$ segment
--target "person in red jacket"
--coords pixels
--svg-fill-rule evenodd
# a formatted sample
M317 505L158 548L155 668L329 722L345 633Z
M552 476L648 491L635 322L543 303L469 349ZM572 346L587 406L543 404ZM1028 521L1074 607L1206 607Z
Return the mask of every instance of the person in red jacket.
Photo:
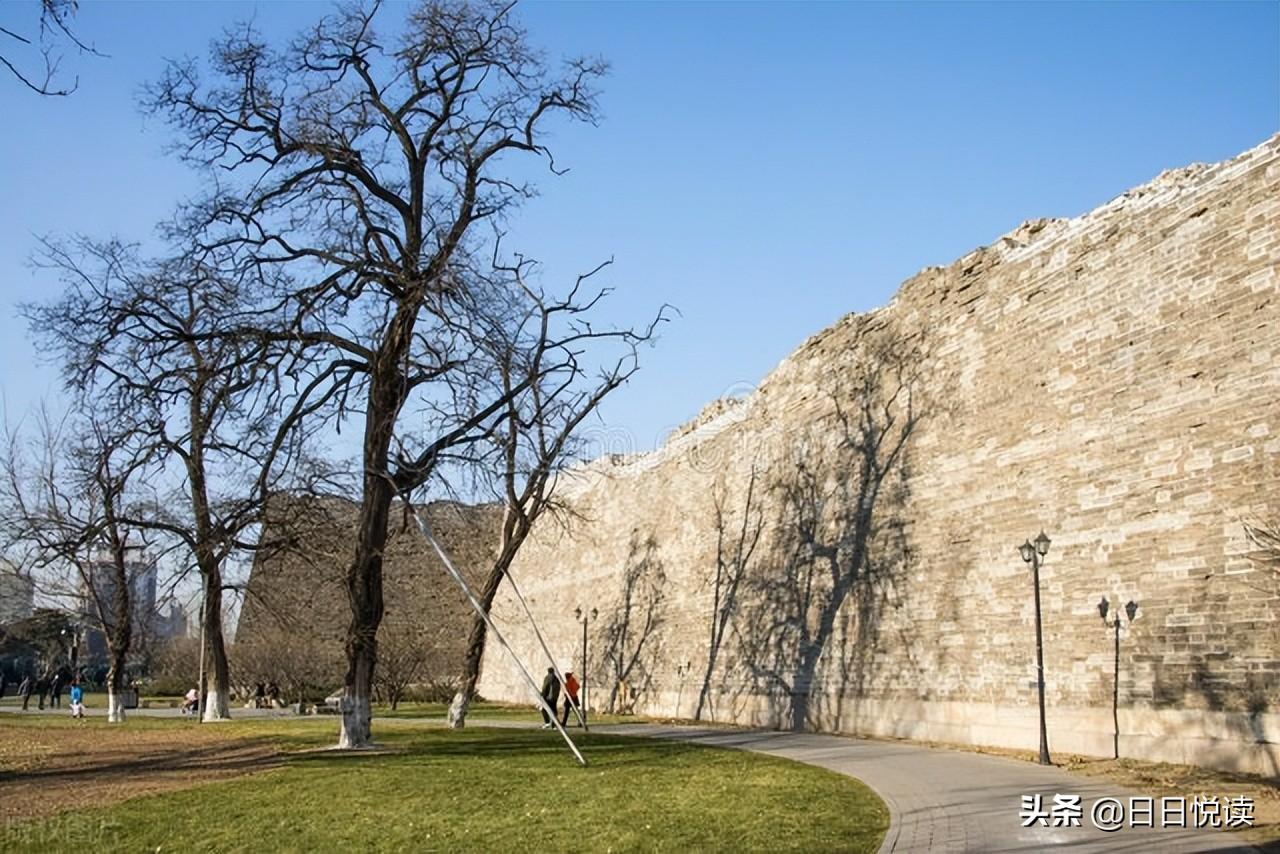
M561 722L562 727L567 725L568 717L573 708L578 706L578 700L579 684L572 671L565 671L565 698Z

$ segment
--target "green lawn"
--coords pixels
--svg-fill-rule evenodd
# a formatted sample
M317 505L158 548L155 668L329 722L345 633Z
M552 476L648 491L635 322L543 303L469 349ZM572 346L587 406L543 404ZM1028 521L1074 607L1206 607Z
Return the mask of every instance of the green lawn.
M541 722L541 713L531 703L527 705L514 705L485 701L480 701L472 704L468 713L468 721L482 722L486 720ZM446 720L448 703L401 702L394 711L385 705L374 705L375 726L378 718L400 719L409 718L422 718ZM640 722L644 719L629 715L610 714L589 710L587 724L616 724ZM576 717L570 713L569 720L571 727L577 727Z
M859 782L821 769L745 752L597 734L576 734L591 767L578 768L554 731L470 728L456 733L401 721L374 730L388 752L357 755L315 750L292 755L283 767L252 776L1 827L0 850L52 850L72 846L134 851L304 850L309 849L523 851L669 851L716 850L875 851L888 825L888 813L882 802ZM231 722L237 737L279 739L291 749L328 746L334 739L333 720ZM181 726L171 721L149 721L146 726Z

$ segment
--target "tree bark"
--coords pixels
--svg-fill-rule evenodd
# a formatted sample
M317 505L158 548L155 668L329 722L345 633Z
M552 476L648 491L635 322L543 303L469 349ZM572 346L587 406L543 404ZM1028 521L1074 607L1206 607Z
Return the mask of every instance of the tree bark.
M480 615L476 615L473 620L466 653L461 684L452 701L449 709L448 726L452 729L461 729L465 727L466 717L476 692L487 635L488 624ZM501 568L491 571L487 578L480 598L485 614L489 613L507 568L505 563Z
M341 728L338 747L345 749L367 747L371 742L371 702L377 658L377 633L383 614L383 553L387 537L387 527L393 491L387 479L376 474L377 468L366 464L365 493L361 508L356 555L346 581L352 614L345 645L348 667L345 677Z
M111 663L109 668L107 680L108 698L108 722L113 723L123 723L126 719L126 712L124 705L123 691L125 687L125 657L121 651L112 649L111 654Z
M205 632L205 641L209 665L205 672L206 684L202 687L206 695L201 719L206 723L231 720L229 696L229 667L224 638L222 618L222 586L220 572L217 565L203 568L206 581L204 608Z

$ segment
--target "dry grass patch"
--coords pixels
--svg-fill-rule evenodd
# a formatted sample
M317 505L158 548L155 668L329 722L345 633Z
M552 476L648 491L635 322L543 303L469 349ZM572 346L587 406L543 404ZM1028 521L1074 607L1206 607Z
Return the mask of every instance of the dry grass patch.
M249 738L226 727L171 724L160 726L132 720L125 726L114 726L98 720L71 721L42 718L36 721L19 719L0 721L0 822L50 815L61 811L120 802L136 796L182 789L209 781L238 777L280 766L282 753L279 744L267 738Z

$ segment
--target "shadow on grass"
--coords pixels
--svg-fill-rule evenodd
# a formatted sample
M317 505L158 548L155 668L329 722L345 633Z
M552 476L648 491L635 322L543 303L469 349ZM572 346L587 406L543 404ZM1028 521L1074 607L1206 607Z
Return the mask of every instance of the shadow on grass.
M356 762L375 759L417 765L441 763L543 757L575 764L564 743L555 732L477 728L474 732L386 733L379 741L379 749L364 751L311 750L288 755L289 764L294 766ZM674 758L707 748L680 743L611 735L577 734L575 741L586 757L590 766L599 768L626 765L659 765Z

